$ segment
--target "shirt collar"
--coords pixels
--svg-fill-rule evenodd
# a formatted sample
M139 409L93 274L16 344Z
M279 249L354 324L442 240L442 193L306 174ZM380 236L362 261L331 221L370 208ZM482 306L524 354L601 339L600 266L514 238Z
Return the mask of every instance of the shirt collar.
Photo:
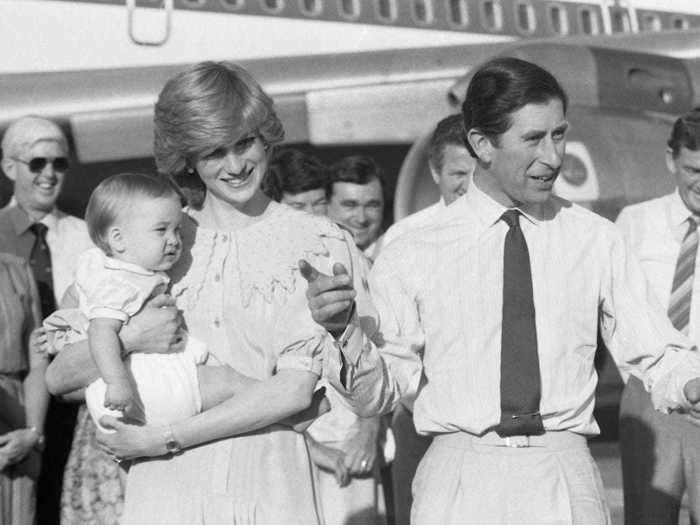
M682 226L692 214L683 201L681 197L678 188L671 196L669 212L671 224L675 226Z
M497 223L501 218L504 212L509 209L496 201L479 188L473 179L465 196L460 199L462 206L466 206L473 209L483 228L486 229ZM523 217L534 225L539 225L543 220L551 214L551 199L542 207L542 217L538 217L529 211L528 212L518 209Z
M104 260L104 264L105 268L116 270L120 270L141 275L149 276L154 275L161 273L162 272L155 272L151 270L147 270L136 264L120 260L113 257L105 256Z
M13 195L8 205L8 213L15 230L15 234L19 236L26 232L33 223L29 215L17 202ZM53 210L46 214L39 222L40 222L47 226L49 231L57 229L58 221L64 214L54 207Z

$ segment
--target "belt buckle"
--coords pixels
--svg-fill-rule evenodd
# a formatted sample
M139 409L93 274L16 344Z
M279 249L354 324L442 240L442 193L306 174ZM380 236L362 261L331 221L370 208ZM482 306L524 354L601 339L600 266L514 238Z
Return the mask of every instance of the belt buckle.
M514 436L508 436L504 438L506 447L515 448L526 448L530 447L530 436L526 435L516 435Z

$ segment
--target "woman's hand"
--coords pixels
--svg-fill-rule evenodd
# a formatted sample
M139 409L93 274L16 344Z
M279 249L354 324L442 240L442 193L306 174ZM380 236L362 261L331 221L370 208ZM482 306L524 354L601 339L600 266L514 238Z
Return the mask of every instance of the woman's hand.
M100 420L101 426L115 431L113 433L97 432L98 447L118 462L143 457L155 457L167 454L167 450L165 446L165 427L151 426L143 426L125 423L111 416L103 416Z
M4 461L5 466L14 464L22 461L37 443L39 438L37 432L31 429L18 429L6 433L0 436L0 468Z
M31 331L29 342L29 347L30 351L48 358L51 348L48 336L45 328L39 327Z
M181 350L184 346L184 340L182 328L183 321L180 313L175 305L175 301L170 295L160 294L147 302L139 313L132 317L119 333L122 342L126 353L136 352L147 353L164 353Z
M311 436L307 435L307 441L309 448L309 454L314 464L321 469L333 474L337 483L341 487L346 486L350 481L350 474L345 464L345 456L343 452L327 445L315 441Z

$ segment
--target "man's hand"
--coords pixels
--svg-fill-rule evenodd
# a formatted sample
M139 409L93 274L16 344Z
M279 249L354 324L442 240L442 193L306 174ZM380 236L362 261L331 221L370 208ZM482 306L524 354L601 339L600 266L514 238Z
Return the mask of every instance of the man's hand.
M148 301L142 310L132 317L119 333L126 353L137 351L143 353L165 353L182 349L184 342L182 330L182 317L175 305L175 301L170 295L161 294Z
M356 294L351 277L342 263L336 263L333 267L333 275L329 276L320 272L304 259L299 261L300 274L308 281L308 287L306 295L313 319L334 336L340 335L345 329L349 321Z
M379 418L362 418L357 421L356 428L346 440L343 446L343 450L345 454L345 464L352 476L364 476L368 475L373 471L377 455L377 440L379 425Z
M14 464L23 460L36 444L38 437L36 433L30 429L18 429L6 433L0 436L0 463L4 463L6 466Z

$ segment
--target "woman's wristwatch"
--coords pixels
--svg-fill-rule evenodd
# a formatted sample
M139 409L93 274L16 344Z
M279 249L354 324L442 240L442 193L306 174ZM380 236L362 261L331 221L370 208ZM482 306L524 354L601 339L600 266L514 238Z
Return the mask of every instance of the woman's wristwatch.
M176 454L182 451L182 447L179 441L175 437L173 431L172 426L168 425L164 433L165 445L167 452L171 454Z
M43 452L45 447L45 436L40 432L36 426L32 426L27 429L28 430L36 435L37 439L33 447L39 452Z

